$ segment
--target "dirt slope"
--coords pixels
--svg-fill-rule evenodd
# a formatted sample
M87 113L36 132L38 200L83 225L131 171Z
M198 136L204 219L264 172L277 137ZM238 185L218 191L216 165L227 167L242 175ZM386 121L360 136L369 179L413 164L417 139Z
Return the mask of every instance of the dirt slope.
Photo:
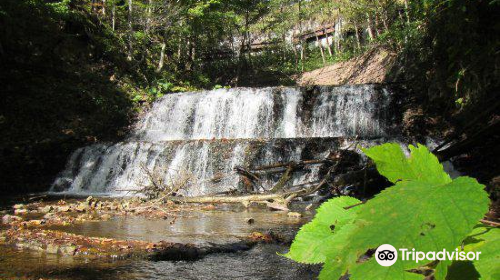
M395 63L396 54L389 51L383 48L375 48L370 50L361 56L352 59L348 61L338 63L308 72L303 73L299 78L297 82L300 86L312 85L330 85L353 84L378 83L387 82L386 74L388 71Z

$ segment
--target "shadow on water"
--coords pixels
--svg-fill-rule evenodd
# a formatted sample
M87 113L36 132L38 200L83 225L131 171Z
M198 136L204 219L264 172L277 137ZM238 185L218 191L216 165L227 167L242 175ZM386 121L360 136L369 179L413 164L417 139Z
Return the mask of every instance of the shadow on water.
M36 278L88 280L101 279L128 279L132 280L161 279L301 279L313 279L319 270L319 266L310 266L298 264L276 254L286 252L286 246L274 244L260 244L250 250L242 252L225 254L213 254L194 262L182 261L177 262L165 261L124 260L111 262L79 260L29 252L21 252L8 248L2 248L0 255L0 274L7 279L32 279Z

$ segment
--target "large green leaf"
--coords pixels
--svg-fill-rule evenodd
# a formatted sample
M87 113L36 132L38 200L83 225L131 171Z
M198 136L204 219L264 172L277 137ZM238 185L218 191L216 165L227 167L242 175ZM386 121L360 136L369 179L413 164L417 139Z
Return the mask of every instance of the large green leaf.
M375 146L367 149L363 149L363 152L375 162L378 172L382 175L386 177L389 181L394 183L403 178L411 178L415 177L412 170L409 165L408 160L405 155L401 149L400 145L395 143L388 143L381 145Z
M358 259L370 249L374 249L383 244L390 244L397 248L415 249L423 252L447 250L452 251L464 240L488 209L488 197L482 186L476 180L466 177L461 177L446 185L436 186L425 182L411 181L398 182L395 186L387 189L361 207L356 215L355 229L349 232L350 243L344 246L341 256L336 252L332 255L328 255L327 261L330 271L341 271L333 279L340 277L348 269L351 275L351 279L410 279L414 277L404 270L421 267L426 263L398 259L397 266L383 267L373 262L357 263ZM374 269L369 275L365 275L366 270Z
M285 256L298 262L312 264L325 262L326 256L326 250L335 250L336 246L340 251L343 245L349 241L348 238L349 228L353 228L351 224L356 215L353 209L347 210L343 208L349 206L359 203L360 201L354 198L345 196L332 199L324 203L317 209L317 213L314 219L310 222L302 227L296 236L294 241L291 246L290 250Z
M451 182L449 175L443 170L443 167L438 160L425 146L418 144L417 147L410 145L409 147L411 154L409 158L405 156L399 144L389 143L366 149L363 149L364 153L374 161L377 167L378 172L392 182L395 183L400 180L407 180L427 182L434 184L443 184Z
M397 184L383 191L365 204L346 210L342 206L355 203L341 203L340 199L327 202L337 211L319 211L315 219L301 230L288 257L302 262L311 263L324 262L323 270L320 274L320 279L337 279L346 273L350 274L350 279L422 279L423 275L416 274L408 270L425 266L429 261L398 260L393 266L385 267L378 265L373 257L368 257L367 252L383 244L392 244L396 249L405 248L424 252L445 250L454 251L470 233L487 211L489 199L483 185L479 184L474 178L461 177L452 181L436 158L424 146L410 147L411 156L407 159L398 144L385 144L365 150L367 155L373 159L381 174ZM451 262L441 262L437 268L436 279L443 279ZM339 221L327 216L330 212L345 219ZM335 222L336 227L333 233L327 230ZM319 240L309 240L316 238L318 229L321 231ZM496 275L491 271L487 271L488 275ZM485 262L483 267L489 267L489 263ZM493 253L488 253L490 260Z
M465 241L464 251L469 252L481 252L478 260L473 261L474 267L480 275L480 279L489 280L493 280L500 279L500 229L498 228L488 227L480 224L470 235Z

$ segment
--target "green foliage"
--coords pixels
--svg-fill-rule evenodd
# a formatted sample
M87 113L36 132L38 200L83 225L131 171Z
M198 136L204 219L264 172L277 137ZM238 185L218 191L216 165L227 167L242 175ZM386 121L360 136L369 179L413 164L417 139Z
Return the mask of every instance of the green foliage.
M402 180L427 182L433 184L445 184L451 182L449 175L444 172L442 166L437 159L425 146L418 144L417 147L410 145L411 156L407 158L397 143L389 143L377 146L367 149L363 149L363 152L374 161L380 174L387 178L390 182L395 183Z
M147 92L150 97L154 100L154 99L162 97L165 94L173 91L174 85L166 80L162 79L156 81L154 86L149 88Z
M343 208L361 202L353 197L338 197L330 200L317 209L317 213L313 221L303 226L295 238L289 252L285 256L299 262L311 264L325 263L327 257L326 252L331 251L337 251L341 250L348 240L350 233L349 229L352 229L352 223L356 215L355 208L347 210ZM329 247L328 251L324 249L326 243Z
M48 3L46 5L52 8L54 12L58 14L63 17L68 17L71 12L70 8L69 6L72 0L62 0L60 1L59 1Z
M465 240L463 250L467 252L475 252L479 251L481 252L479 260L474 261L474 267L483 280L489 280L500 279L500 229L479 224Z
M452 180L435 157L422 145L410 146L410 157L406 157L398 144L386 144L363 150L375 163L379 172L395 185L383 191L363 205L352 207L345 207L355 205L358 200L347 197L340 197L329 200L320 207L316 216L312 221L302 227L286 256L296 261L306 263L324 263L319 279L337 279L346 273L350 273L350 279L424 279L423 275L407 271L423 266L413 261L399 259L393 266L383 267L377 264L374 257L360 261L367 251L383 244L390 244L397 248L406 248L424 252L445 250L452 251L475 235L475 226L488 210L489 199L482 185L472 178L462 177ZM485 256L474 264L484 279L490 279L496 272L497 266L493 264L499 257L496 246L486 245L498 237L498 229L490 229L490 235L486 234L482 237ZM443 262L436 267L435 279L443 279L447 272L449 263Z

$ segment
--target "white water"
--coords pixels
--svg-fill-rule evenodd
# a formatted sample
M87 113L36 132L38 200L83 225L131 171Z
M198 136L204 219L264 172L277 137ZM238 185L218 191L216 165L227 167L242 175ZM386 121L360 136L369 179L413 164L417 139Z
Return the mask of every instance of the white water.
M321 93L317 97L310 119L304 121L303 110L304 94L297 88L269 88L255 89L251 88L231 89L222 89L209 91L167 95L154 105L152 109L139 123L135 135L138 139L150 141L160 141L198 139L285 138L366 136L372 137L383 136L385 132L378 116L383 114L389 100L387 91L376 92L373 85L361 85L330 88L323 88Z
M358 137L368 139L387 136L391 117L386 112L391 100L389 91L371 85L325 87L316 93L309 94L297 88L265 88L261 89L241 88L174 94L167 95L157 102L139 122L127 141L114 144L98 144L78 149L69 159L66 168L53 183L52 190L74 193L106 193L123 195L135 193L128 190L139 190L150 182L146 171L157 174L167 182L180 180L189 177L189 184L181 194L194 196L241 189L240 178L232 171L235 166L256 166L294 160L321 159L327 156L330 150L338 148L339 140L334 137ZM314 166L293 177L293 185L314 181L320 168ZM265 179L262 188L269 188L280 178L278 177ZM221 179L214 182L213 177Z

